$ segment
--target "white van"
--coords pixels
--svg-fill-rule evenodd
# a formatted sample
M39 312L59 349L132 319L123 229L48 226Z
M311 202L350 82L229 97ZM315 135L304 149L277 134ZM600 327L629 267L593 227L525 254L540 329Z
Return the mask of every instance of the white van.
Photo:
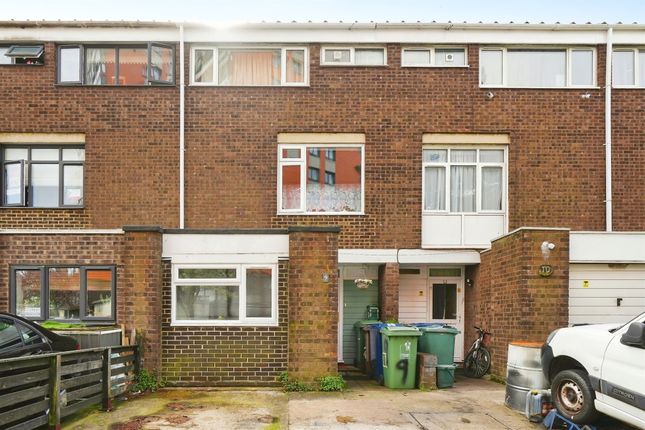
M550 383L553 401L559 412L576 423L585 424L593 422L600 412L645 430L645 312L624 325L609 324L577 326L559 329L551 333L542 349L542 366L545 376Z

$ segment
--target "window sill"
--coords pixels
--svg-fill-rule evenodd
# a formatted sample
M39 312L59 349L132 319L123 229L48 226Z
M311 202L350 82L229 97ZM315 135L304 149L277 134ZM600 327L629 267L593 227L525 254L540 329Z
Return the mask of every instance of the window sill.
M534 87L536 86L524 87L507 86L495 85L487 86L479 84L481 89L502 89L525 90L600 90L602 87L594 86L579 86L557 87Z
M108 84L100 85L91 85L75 83L56 83L55 85L56 87L67 88L177 88L176 83L168 84L153 84L131 85L112 85Z
M367 214L364 212L277 212L277 216L364 216Z
M306 88L310 87L309 83L303 84L298 84L276 85L224 85L212 83L193 83L195 82L189 84L189 87L208 87L231 88Z
M75 206L53 207L43 207L23 206L0 206L0 209L9 209L32 210L81 210L86 208L83 206Z
M321 68L322 67L346 67L367 68L384 68L388 67L388 64L368 65L355 64L351 64L343 63L345 64L324 63L320 63Z
M422 211L422 215L443 215L441 216L450 215L469 215L471 216L475 215L488 216L493 216L506 215L506 211L500 211L478 212L459 212L437 211Z
M224 327L228 328L241 327L279 327L279 324L277 322L267 323L251 323L253 322L246 323L236 322L238 321L227 323L221 322L217 322L206 320L197 320L193 321L177 321L171 322L170 327Z
M470 68L470 65L417 65L401 65L401 68L438 68L459 69L466 69Z

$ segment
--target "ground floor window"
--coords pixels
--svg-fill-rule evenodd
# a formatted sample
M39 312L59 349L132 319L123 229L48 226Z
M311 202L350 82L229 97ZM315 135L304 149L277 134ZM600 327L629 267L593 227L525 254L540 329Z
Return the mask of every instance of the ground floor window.
M12 311L21 316L36 320L91 321L113 321L115 317L115 266L91 266L53 265L51 266L11 266L11 277Z
M172 304L172 324L178 325L277 325L277 267L270 265L229 265L225 266L213 265L176 265L173 269Z

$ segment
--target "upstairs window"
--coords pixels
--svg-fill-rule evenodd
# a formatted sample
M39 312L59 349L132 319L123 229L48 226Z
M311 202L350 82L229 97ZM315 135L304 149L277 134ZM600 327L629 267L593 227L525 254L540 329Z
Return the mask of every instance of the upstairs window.
M401 63L402 67L462 67L467 66L466 48L456 48L452 47L448 48L422 47L418 48L405 48L402 50Z
M500 212L504 210L505 204L505 151L501 149L446 148L428 148L423 150L423 207L425 212L471 213L484 212Z
M40 65L44 64L44 45L13 45L9 46L0 46L0 65Z
M595 50L591 48L556 48L536 49L514 48L482 48L480 52L480 87L543 88L591 87L596 86L595 69Z
M83 147L69 146L58 147L49 145L34 146L3 146L2 151L3 175L2 179L3 187L3 206L54 207L83 207L84 181L84 166L85 152Z
M383 66L387 64L386 57L386 49L382 47L323 47L321 54L321 65L348 66Z
M259 48L247 47L193 47L192 52L192 71L191 76L193 85L248 86L300 86L307 85L308 80L307 60L307 49L300 47L263 47Z
M627 48L620 48L613 51L612 64L612 82L614 87L645 87L645 49Z
M100 46L78 45L72 45L58 46L58 83L67 85L108 86L114 85L127 86L160 85L170 85L174 83L174 47L155 43L139 45Z
M279 145L278 196L278 212L285 214L354 214L363 212L363 145L324 145Z

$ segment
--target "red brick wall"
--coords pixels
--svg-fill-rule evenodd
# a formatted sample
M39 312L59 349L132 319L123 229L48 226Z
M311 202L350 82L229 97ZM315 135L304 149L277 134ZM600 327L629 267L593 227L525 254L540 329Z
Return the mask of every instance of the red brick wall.
M186 221L188 227L285 227L291 225L341 225L340 247L365 248L420 247L421 222L421 135L428 132L510 133L509 170L510 228L529 225L566 227L576 230L600 230L604 228L604 90L590 89L591 99L581 99L582 90L493 89L495 97L490 101L478 84L478 45L468 45L469 68L400 68L400 45L388 44L388 67L325 67L319 65L319 45L310 45L310 87L299 88L186 87ZM85 209L60 210L0 209L0 227L116 227L129 224L151 224L174 228L178 222L178 87L68 87L55 85L55 44L46 42L45 66L0 67L0 91L10 103L2 104L3 132L80 132L86 134ZM308 132L361 132L366 134L366 214L359 216L276 216L276 137L279 132ZM616 230L645 230L645 214L636 208L643 206L642 158L645 131L641 123L645 93L641 90L615 90L614 95L614 212ZM598 82L604 82L605 47L598 46Z
M161 270L162 240L161 230L157 227L145 228L133 228L123 227L126 232L123 245L123 262L124 266L123 287L124 294L119 299L122 310L118 321L124 323L128 336L134 328L143 346L143 366L150 371L160 371L161 317L161 294L162 274Z
M319 45L312 45L310 52L310 88L264 88L188 87L187 92L187 225L194 227L285 227L291 225L339 225L342 229L339 246L352 248L421 247L421 137L426 132L509 133L511 141L509 148L509 220L511 229L527 225L565 227L577 230L604 230L604 91L600 89L583 90L571 89L493 89L494 99L488 100L478 83L478 45L468 46L470 68L400 68L400 45L388 45L388 67L325 67L319 65ZM365 216L276 216L276 140L279 132L358 132L366 134L365 157ZM622 110L631 110L624 127L614 127L615 140L625 142L619 150L627 154L636 152L645 140L645 131L637 119L643 105L645 92L636 90L615 114L622 115ZM643 189L643 183L636 183L641 166L629 166L626 174L617 176L616 190ZM629 208L630 218L617 214L617 229L645 229L645 215ZM598 82L604 82L605 48L598 46ZM580 98L585 91L591 94L591 99ZM206 112L212 112L221 120L215 121Z
M171 265L169 261L163 261L163 297L162 320L162 375L171 385L186 386L258 386L275 385L279 374L287 369L288 303L288 277L289 265L288 261L281 261L278 267L278 295L279 325L275 327L171 327Z
M321 227L320 230L291 227L289 234L289 356L288 370L291 378L310 382L319 377L337 373L338 288L338 265L337 261L338 241L338 229ZM329 277L326 281L322 278L325 274Z
M492 357L492 373L501 377L506 377L507 348L510 341L530 341L543 342L552 330L568 324L569 232L565 230L522 229L493 242L491 249L482 253L480 266L467 272L466 276L473 279L474 287L466 287L465 335L466 351L476 336L473 325L477 325L486 329L493 333L493 339L490 349ZM540 248L543 241L548 241L557 245L545 263ZM549 264L553 267L553 274L547 278L539 276L538 271L541 264Z
M160 292L161 232L128 232L121 234L0 234L0 310L10 310L9 295L10 287L9 268L13 265L34 265L57 264L84 265L116 265L116 323L125 325L126 335L130 336L132 328L145 331L147 339L146 349L143 356L145 367L151 370L159 369L160 319Z
M1 132L28 133L85 133L86 143L84 209L48 210L20 209L0 209L0 228L72 228L85 227L108 228L131 224L150 224L173 227L178 225L178 116L179 94L178 87L156 87L152 86L130 87L70 87L56 85L56 47L54 43L45 43L45 66L0 66L0 91L5 101L0 107L2 122Z
M379 266L379 297L380 319L384 321L394 320L398 321L399 311L399 264L395 263L389 263Z

